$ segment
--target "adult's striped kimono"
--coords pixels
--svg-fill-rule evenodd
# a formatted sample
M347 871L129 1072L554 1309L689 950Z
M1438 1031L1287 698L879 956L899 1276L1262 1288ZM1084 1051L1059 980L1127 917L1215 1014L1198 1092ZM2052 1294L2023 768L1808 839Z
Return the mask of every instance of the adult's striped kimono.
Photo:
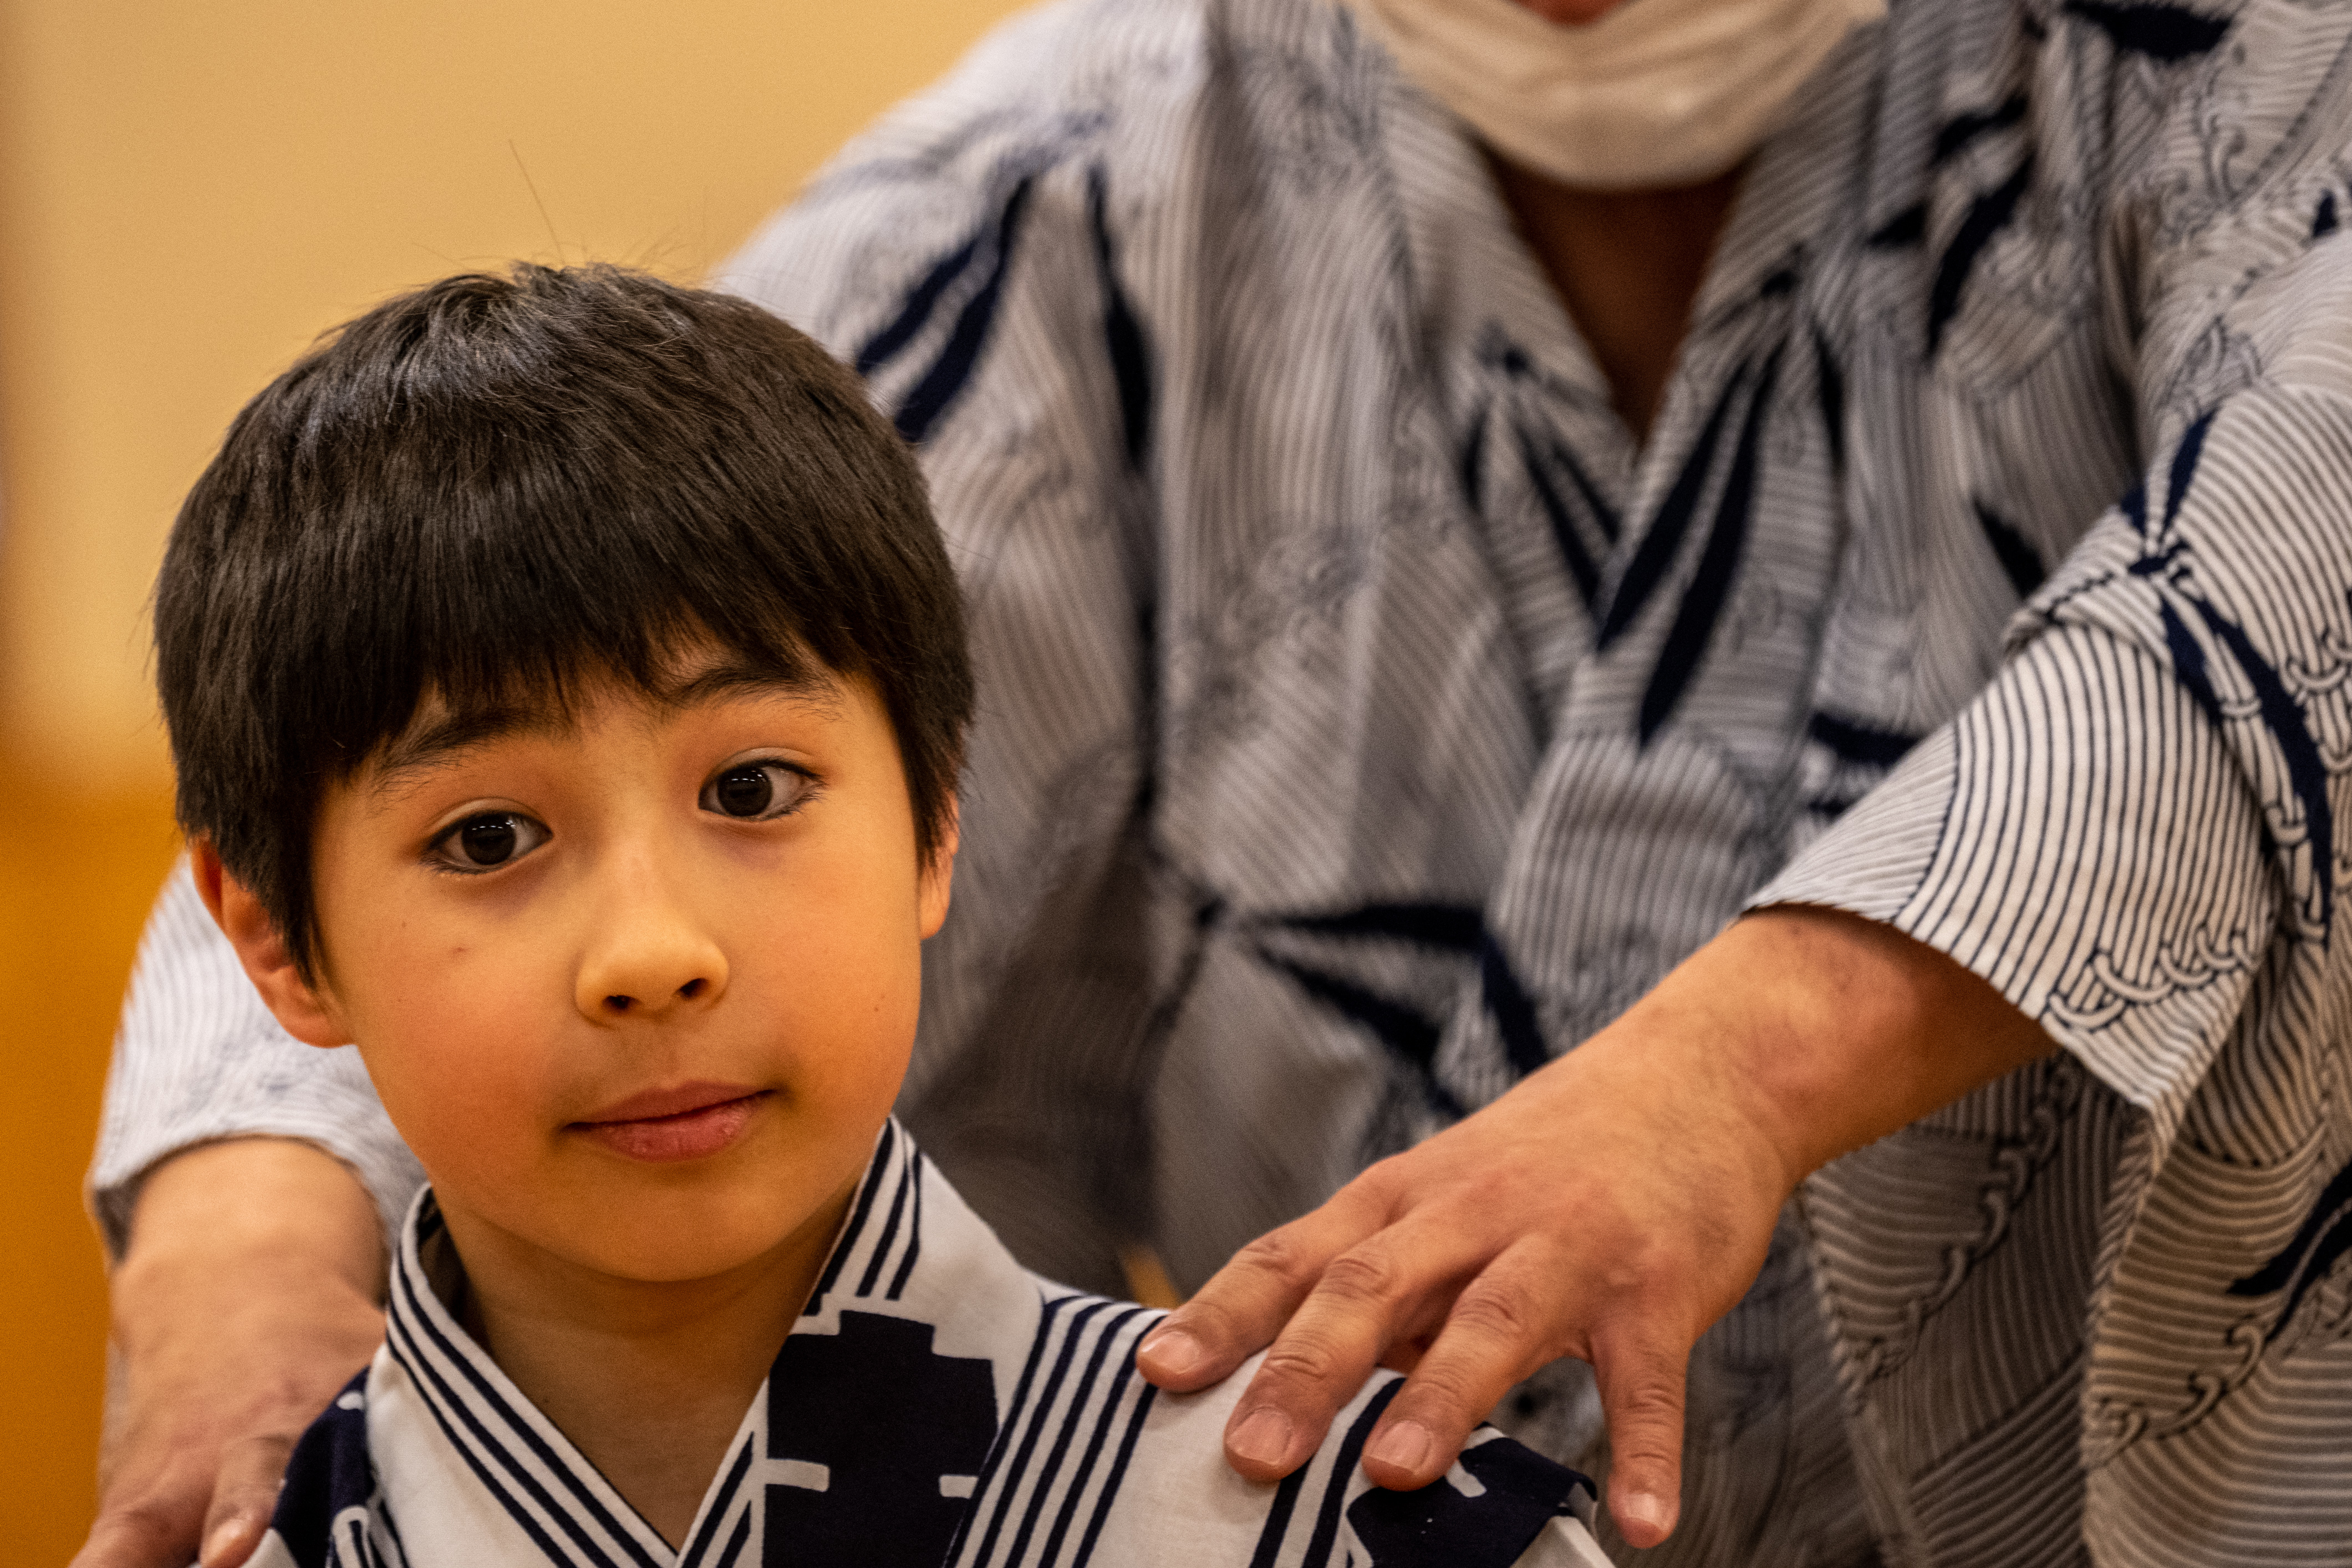
M1900 0L1826 62L1749 167L1653 431L1637 447L1466 136L1329 0L1067 0L1020 17L843 154L723 274L853 361L922 455L970 598L981 683L954 914L927 957L924 1031L902 1112L1021 1258L1054 1276L1109 1289L1121 1242L1149 1240L1183 1287L1363 1166L1591 1035L1745 907L1796 900L1884 920L1971 966L2049 1031L2063 1051L1814 1178L1751 1295L1696 1356L1684 1523L1663 1563L2200 1565L2352 1562L2352 942L2335 947L2352 769L2352 6L2311 0ZM107 1211L143 1163L195 1137L247 1127L324 1139L399 1202L413 1178L356 1075L276 1044L177 891L158 923L123 1038L98 1180ZM1504 1412L1532 1442L1601 1474L1593 1401L1570 1367Z
M1024 1271L895 1123L887 1126L819 1281L748 1410L681 1545L668 1544L509 1381L450 1309L464 1294L462 1269L429 1191L418 1194L394 1262L384 1345L298 1445L257 1568L1609 1568L1588 1530L1594 1493L1585 1479L1484 1427L1448 1476L1412 1494L1372 1488L1356 1461L1372 1424L1402 1379L1382 1373L1349 1405L1314 1460L1279 1486L1244 1482L1223 1463L1220 1436L1239 1385L1183 1396L1160 1394L1135 1373L1132 1350L1160 1312L1073 1291Z

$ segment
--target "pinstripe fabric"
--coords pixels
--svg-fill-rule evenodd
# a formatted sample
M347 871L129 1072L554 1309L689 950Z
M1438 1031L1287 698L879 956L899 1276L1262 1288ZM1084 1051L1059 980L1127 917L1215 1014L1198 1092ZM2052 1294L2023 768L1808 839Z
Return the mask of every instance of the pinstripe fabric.
M1356 1464L1370 1422L1401 1380L1385 1373L1348 1405L1325 1447L1290 1484L1255 1487L1226 1469L1217 1439L1240 1388L1161 1396L1135 1373L1132 1352L1159 1311L1068 1291L1022 1269L894 1123L887 1128L818 1284L730 1444L680 1548L673 1549L488 1358L447 1305L463 1295L463 1273L429 1194L418 1196L394 1263L384 1349L302 1440L260 1558L261 1568L399 1568L407 1563L610 1568L1083 1568L1088 1563L1339 1568L1352 1562L1398 1568L1607 1568L1587 1529L1594 1509L1590 1483L1484 1427L1448 1479L1409 1497L1372 1489Z
M2350 1562L2352 1160L2332 931L2349 734L2352 249L2352 13L2315 0L1903 0L1825 64L1748 172L1650 441L1637 451L1462 132L1318 0L1070 0L1017 19L849 149L724 274L852 359L923 457L971 600L982 689L955 915L927 957L924 1029L903 1112L1021 1258L1057 1277L1107 1286L1119 1240L1144 1237L1190 1286L1244 1240L1599 1027L1745 906L1797 900L1887 919L1973 966L2049 1027L2068 1052L1817 1178L1754 1291L1696 1358L1686 1527L1662 1562ZM265 1112L287 1093L238 1075L188 1113L179 1087L249 1056L145 1022L125 1030L100 1191L200 1126ZM1514 1418L1563 1455L1592 1437L1591 1391L1571 1370L1528 1389ZM160 925L139 984L215 996L234 981ZM393 1172L357 1131L331 1143L392 1191Z
M383 1112L353 1047L320 1051L294 1040L279 1027L238 967L234 952L205 910L184 861L168 879L143 935L110 1073L96 1157L89 1178L91 1205L110 1250L118 1255L126 1239L137 1177L157 1160L180 1148L234 1135L275 1135L307 1140L339 1156L364 1179L376 1200L384 1237L394 1237L424 1174Z

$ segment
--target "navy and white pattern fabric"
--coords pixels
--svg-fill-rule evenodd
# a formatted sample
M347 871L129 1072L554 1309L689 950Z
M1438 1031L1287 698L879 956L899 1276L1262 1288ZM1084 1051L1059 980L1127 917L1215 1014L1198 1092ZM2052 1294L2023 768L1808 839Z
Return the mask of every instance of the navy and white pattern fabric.
M1695 1357L1684 1524L1660 1562L2210 1564L2352 1562L2352 952L2331 942L2352 849L2331 826L2352 773L2352 7L2314 0L1902 0L1828 60L1748 170L1654 426L1637 445L1464 132L1327 0L1069 0L1021 16L848 150L723 275L841 352L920 450L969 594L982 686L954 915L927 957L924 1028L902 1112L1024 1261L1099 1289L1139 1239L1192 1287L1246 1239L1595 1031L1744 908L1793 900L1886 920L1984 974L2065 1050L1813 1179L1757 1285ZM203 933L151 945L121 1042L97 1181L102 1211L149 1161L226 1120L288 1126L334 1102L332 1146L394 1202L408 1176L355 1080L157 1016L149 997L227 994L243 983ZM1570 1367L1505 1411L1540 1447L1603 1468L1589 1382Z
M1402 1380L1385 1373L1350 1402L1314 1461L1278 1487L1244 1483L1223 1464L1219 1436L1239 1388L1184 1396L1159 1393L1135 1373L1132 1350L1159 1311L1070 1291L1024 1270L895 1123L887 1126L817 1285L748 1411L682 1544L674 1550L507 1378L449 1309L463 1294L462 1270L429 1192L418 1194L394 1265L384 1346L298 1445L258 1568L393 1568L460 1563L478 1568L984 1568L1220 1564L1257 1568L1608 1568L1589 1531L1594 1499L1589 1481L1485 1427L1446 1477L1415 1493L1372 1488L1356 1462L1371 1424Z

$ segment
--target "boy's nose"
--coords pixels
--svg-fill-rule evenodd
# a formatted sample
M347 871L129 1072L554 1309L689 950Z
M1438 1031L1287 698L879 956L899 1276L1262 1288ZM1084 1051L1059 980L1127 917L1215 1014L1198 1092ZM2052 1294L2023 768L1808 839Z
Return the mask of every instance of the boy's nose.
M671 900L654 889L638 889L637 895L607 906L602 912L577 975L576 1005L586 1016L604 1023L637 1016L659 1016L688 1006L709 1005L723 994L728 980L728 961L715 942Z

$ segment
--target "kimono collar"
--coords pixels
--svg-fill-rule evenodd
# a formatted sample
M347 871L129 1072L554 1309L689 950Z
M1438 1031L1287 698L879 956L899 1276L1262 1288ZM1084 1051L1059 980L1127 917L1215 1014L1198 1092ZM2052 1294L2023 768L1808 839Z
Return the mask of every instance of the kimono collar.
M870 1537L877 1517L888 1517L903 1539L935 1542L940 1561L961 1525L1036 1346L1046 1294L933 1170L895 1120L885 1125L848 1215L809 1299L730 1445L682 1550L673 1551L550 1420L536 1410L457 1319L463 1276L429 1189L412 1206L392 1273L385 1348L394 1374L371 1396L376 1459L411 1562L508 1559L481 1552L483 1529L546 1561L583 1568L698 1568L761 1561L769 1534L806 1542L851 1533ZM395 1428L413 1398L441 1442L400 1442ZM419 1539L463 1521L458 1538L431 1545ZM503 1518L483 1521L485 1495Z

